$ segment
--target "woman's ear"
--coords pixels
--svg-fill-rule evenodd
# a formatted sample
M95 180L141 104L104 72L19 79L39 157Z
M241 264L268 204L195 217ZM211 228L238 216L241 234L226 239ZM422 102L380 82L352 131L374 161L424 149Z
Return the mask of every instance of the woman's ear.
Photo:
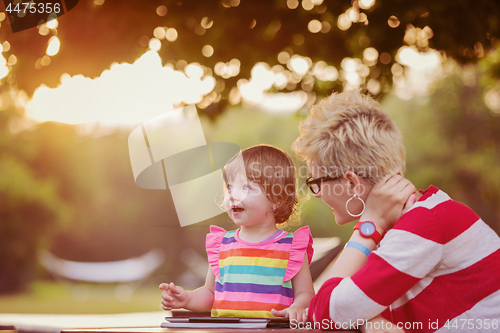
M358 193L361 182L360 177L357 175L352 171L347 171L344 176L345 180L346 178L347 184L348 194L351 195L357 194L358 196L362 193Z
M351 196L355 194L359 197L366 199L367 195L371 190L373 186L366 179L361 177L357 175L351 171L347 171L343 178L348 182L346 186L347 190L347 193Z

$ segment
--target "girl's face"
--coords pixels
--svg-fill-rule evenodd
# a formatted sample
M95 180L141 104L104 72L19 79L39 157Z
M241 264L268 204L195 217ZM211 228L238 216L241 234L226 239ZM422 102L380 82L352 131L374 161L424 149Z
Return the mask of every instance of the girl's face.
M226 190L224 200L224 206L230 217L237 225L245 227L276 224L273 210L273 204L255 181L249 181L243 172L238 172L226 183Z

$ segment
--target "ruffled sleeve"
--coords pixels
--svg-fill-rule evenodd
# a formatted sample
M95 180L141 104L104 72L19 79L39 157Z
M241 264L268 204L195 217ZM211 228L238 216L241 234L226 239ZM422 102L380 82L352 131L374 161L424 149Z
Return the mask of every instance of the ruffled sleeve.
M284 281L290 280L295 276L302 266L305 254L307 254L308 260L310 265L312 259L313 253L313 239L308 225L297 230L294 235L291 247L289 259L287 269L285 273Z
M219 261L219 255L221 243L223 238L226 233L224 229L217 226L211 225L210 228L210 233L206 237L206 248L208 259L209 264L211 267L216 277L220 280Z

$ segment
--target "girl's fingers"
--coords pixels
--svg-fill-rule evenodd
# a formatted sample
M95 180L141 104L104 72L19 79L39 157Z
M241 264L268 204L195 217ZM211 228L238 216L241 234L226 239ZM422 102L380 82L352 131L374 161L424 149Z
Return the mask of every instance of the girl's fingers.
M175 286L175 285L172 281L169 286L173 294L180 294L182 291L179 287Z
M172 299L172 295L171 291L167 290L163 292L161 296L162 296L162 298L166 300L171 299Z
M282 317L286 319L288 318L288 312L285 310L277 311L279 310L272 309L271 311L273 315L278 317Z
M162 306L162 307L169 308L177 307L176 303L175 302L167 301L163 301L161 302Z
M162 303L166 304L167 305L173 305L174 301L175 303L175 298L169 293L165 292L162 295Z
M162 298L161 305L162 309L166 311L176 307L176 293L182 292L175 285L172 281L172 283L160 283L159 288L164 290L162 293Z

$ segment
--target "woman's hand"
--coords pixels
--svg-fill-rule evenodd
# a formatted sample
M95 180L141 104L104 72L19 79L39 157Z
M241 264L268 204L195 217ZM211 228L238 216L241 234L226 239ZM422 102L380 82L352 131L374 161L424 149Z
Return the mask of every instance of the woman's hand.
M416 188L409 180L398 174L396 175L388 176L378 183L374 185L369 194L366 201L366 208L364 214L360 217L360 221L371 221L384 232L392 228L395 223L403 213L403 209L409 209L414 204Z
M189 303L189 296L188 292L178 285L177 287L173 282L169 284L165 283L160 284L159 288L165 290L162 294L162 302L161 300L163 310L167 310L183 308Z
M271 310L271 312L274 316L278 317L282 317L285 319L289 319L290 323L296 324L301 323L305 323L307 320L307 310L308 309L296 306L292 304L291 306L285 309L279 311L274 309Z

